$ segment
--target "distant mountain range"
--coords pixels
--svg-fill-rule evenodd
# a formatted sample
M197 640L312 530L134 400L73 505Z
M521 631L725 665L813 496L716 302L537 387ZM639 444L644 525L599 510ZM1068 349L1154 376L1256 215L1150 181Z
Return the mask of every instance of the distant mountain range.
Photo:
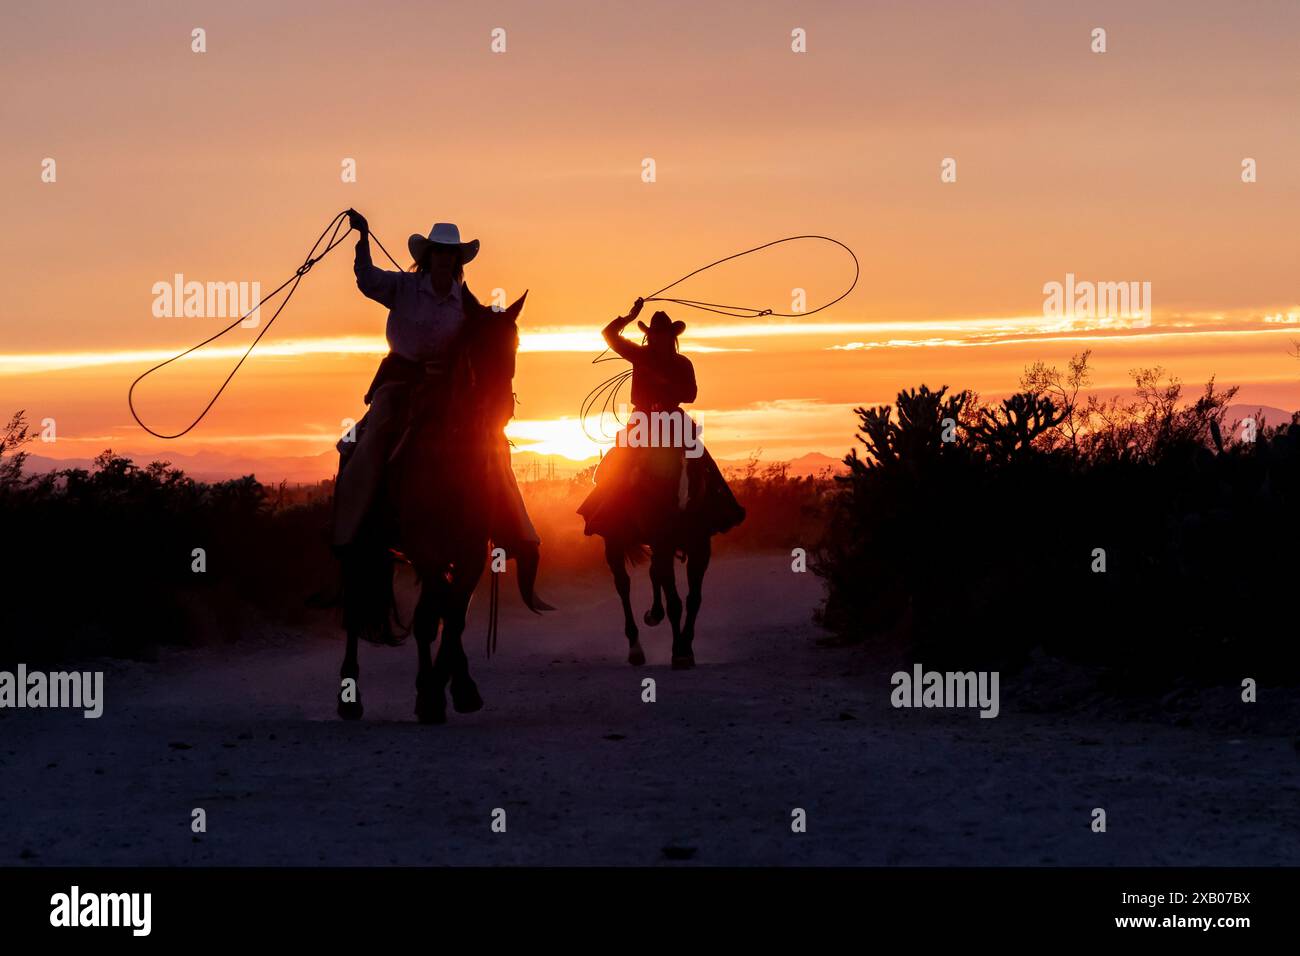
M846 473L848 469L841 458L834 458L818 452L811 452L788 462L788 474L793 477L804 477Z
M1274 426L1290 422L1292 413L1279 408L1267 406L1244 404L1235 404L1225 408L1224 425L1230 428L1236 423L1252 417L1257 419L1257 426L1265 425Z

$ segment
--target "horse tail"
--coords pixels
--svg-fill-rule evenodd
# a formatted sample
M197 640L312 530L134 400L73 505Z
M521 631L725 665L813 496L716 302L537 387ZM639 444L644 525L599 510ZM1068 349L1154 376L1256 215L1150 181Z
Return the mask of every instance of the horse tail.
M525 605L535 614L556 609L537 594L535 587L540 558L538 543L525 542L517 546L516 558L518 585L520 593Z

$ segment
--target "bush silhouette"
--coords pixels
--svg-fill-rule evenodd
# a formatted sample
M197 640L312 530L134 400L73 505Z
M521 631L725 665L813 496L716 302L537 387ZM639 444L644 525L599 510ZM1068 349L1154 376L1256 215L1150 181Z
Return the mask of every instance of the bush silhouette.
M0 469L0 527L3 531L3 573L9 596L0 659L31 662L79 654L133 656L156 645L190 642L200 635L234 637L247 627L253 610L300 614L304 596L332 574L324 536L325 509L320 501L271 511L264 487L251 477L215 483L198 483L163 461L141 467L107 450L95 459L93 469L69 469L22 478L19 444L5 441L5 460L18 466ZM194 549L203 549L207 570L194 572ZM9 436L22 434L21 414L10 423Z
M250 476L216 483L197 482L163 461L143 466L107 450L87 469L66 469L36 476L22 475L23 447L30 439L21 412L0 433L0 571L6 586L5 627L0 633L0 662L33 662L98 654L126 657L148 654L158 645L234 639L275 626L308 622L337 598L337 568L329 547L332 481L304 488L266 487ZM820 532L820 504L833 484L830 478L790 478L782 465L758 465L757 460L730 480L750 512L744 525L717 540L719 554L732 549L791 547L814 539ZM525 482L523 492L543 540L543 576L552 580L588 573L604 582L608 573L599 540L584 537L576 508L590 488L591 472L574 479ZM193 572L193 551L203 549L207 570Z
M1218 390L1212 380L1193 402L1183 402L1181 385L1158 369L1136 370L1134 398L1078 398L1087 381L1087 352L1064 373L1039 365L1027 369L1024 390L993 406L980 405L969 393L921 388L899 392L895 406L856 409L862 453L850 451L813 569L826 579L827 598L819 619L826 626L854 639L894 639L927 666L1016 666L1034 649L1107 666L1119 680L1185 677L1238 681L1244 676L1291 682L1298 677L1296 642L1276 625L1275 609L1300 567L1293 545L1300 522L1300 424L1259 429L1254 441L1223 441L1222 419L1236 389ZM1104 552L1105 571L1095 571L1097 548Z

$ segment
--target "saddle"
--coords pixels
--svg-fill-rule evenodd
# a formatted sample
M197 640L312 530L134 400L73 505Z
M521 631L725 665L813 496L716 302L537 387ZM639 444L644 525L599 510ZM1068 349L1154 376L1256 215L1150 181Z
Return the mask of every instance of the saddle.
M375 393L381 386L396 384L403 386L399 399L398 417L401 422L386 460L391 463L405 444L414 423L425 420L428 415L444 413L450 395L452 364L448 362L416 362L390 352L382 361L364 397L365 404L370 405ZM350 440L341 439L336 446L340 454L340 473L344 468L368 427L369 411L356 424Z

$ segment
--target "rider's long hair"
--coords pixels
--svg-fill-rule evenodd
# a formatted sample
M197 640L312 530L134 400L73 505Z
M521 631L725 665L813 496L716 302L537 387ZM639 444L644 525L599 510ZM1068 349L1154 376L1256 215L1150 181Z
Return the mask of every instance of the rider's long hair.
M680 353L680 341L681 333L672 336L673 342L672 351ZM642 338L642 345L649 345L650 337L649 332L644 332ZM671 322L671 318L666 312L660 310L655 313L655 315L662 315Z
M427 272L427 262L413 262L407 271L412 272ZM464 283L464 272L463 263L457 266L455 273L455 281L458 283Z

